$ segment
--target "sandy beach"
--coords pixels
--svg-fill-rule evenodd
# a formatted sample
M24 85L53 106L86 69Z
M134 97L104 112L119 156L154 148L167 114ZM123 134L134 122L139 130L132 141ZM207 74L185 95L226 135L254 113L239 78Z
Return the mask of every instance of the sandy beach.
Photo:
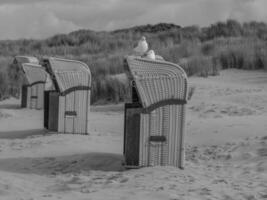
M186 156L185 169L183 170L172 167L152 167L130 170L125 170L122 166L123 157L122 153L123 145L123 104L99 106L92 106L89 123L90 135L75 135L50 133L43 129L43 110L19 109L20 100L10 99L0 102L0 200L54 200L59 199L74 200L116 200L120 199L135 200L204 200L208 199L231 200L243 199L250 200L267 199L267 73L263 71L248 71L231 69L221 71L219 76L212 76L207 78L193 77L189 78L190 87L194 87L195 91L187 106L186 127Z

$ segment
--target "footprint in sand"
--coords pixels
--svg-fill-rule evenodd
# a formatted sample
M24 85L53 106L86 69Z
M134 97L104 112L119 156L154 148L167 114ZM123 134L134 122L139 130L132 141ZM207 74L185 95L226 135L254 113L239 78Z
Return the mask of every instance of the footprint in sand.
M44 194L43 197L45 197L50 198L54 196L51 194Z
M200 195L211 195L211 190L205 187L206 188L202 188L200 191Z
M267 193L265 194L261 194L261 198L266 199L267 199Z
M96 192L98 191L94 189L90 189L87 187L82 187L80 191L82 193L91 193Z
M10 186L6 184L1 184L0 182L0 196L3 196L8 194L8 190L10 189Z
M129 178L125 177L124 179L123 177L120 181L120 183L123 183L128 182Z
M164 187L162 186L158 187L154 190L159 191L163 191L164 189Z
M267 157L267 147L262 148L258 149L258 152L257 152L259 156L265 157L266 155Z
M222 179L217 179L211 182L214 184L220 184L218 183L228 184L228 182L226 180Z
M259 199L254 196L256 195L243 195L246 200L256 200Z

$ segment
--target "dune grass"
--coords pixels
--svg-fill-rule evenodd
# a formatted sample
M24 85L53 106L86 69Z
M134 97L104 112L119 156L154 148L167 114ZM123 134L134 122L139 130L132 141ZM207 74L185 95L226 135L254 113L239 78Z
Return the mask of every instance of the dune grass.
M41 58L44 56L53 56L79 60L86 63L90 68L92 75L92 103L101 103L126 101L129 88L129 84L116 78L111 78L112 75L124 73L123 62L124 56L132 53L132 49L141 35L145 35L150 46L157 54L162 56L166 60L181 65L190 77L194 75L206 77L212 75L218 75L221 69L235 68L251 70L260 69L267 69L267 25L263 23L252 22L241 24L232 20L225 22L220 22L205 28L200 28L196 26L186 27L182 27L164 24L144 26L110 32L96 32L88 30L84 30L76 31L66 35L65 34L59 35L43 40L32 40L0 41L0 83L0 99L9 96L18 96L20 84L18 72L14 71L10 64L14 55L32 55Z

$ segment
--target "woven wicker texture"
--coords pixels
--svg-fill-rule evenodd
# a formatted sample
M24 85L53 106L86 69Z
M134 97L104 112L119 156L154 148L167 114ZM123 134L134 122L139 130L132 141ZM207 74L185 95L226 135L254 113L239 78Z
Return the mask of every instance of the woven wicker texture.
M43 67L37 64L27 63L22 63L22 67L23 71L24 72L28 87L27 88L27 108L36 109L42 109L43 107L43 98L44 98L43 94L44 90L44 86L46 79L48 75Z
M136 87L138 91L139 97L144 108L161 101L173 99L186 100L187 96L187 78L186 74L182 68L172 63L164 61L155 60L151 60L137 57L130 56L126 58L130 72L130 78L135 81Z
M21 76L22 82L22 83L26 85L27 84L28 84L27 78L26 77L23 71L23 69L22 64L25 63L39 64L39 60L35 57L25 56L15 56L14 61L13 59L13 63L16 67L19 72L19 76Z
M48 63L46 67L54 82L58 87L55 88L59 94L58 105L58 118L57 131L63 133L84 134L88 134L88 114L90 110L90 100L91 74L88 66L84 63L78 61L55 58L48 58ZM47 62L47 60L44 61Z
M47 74L44 68L43 69L40 65L28 63L23 63L22 66L24 72L27 80L30 85L41 81L41 82L45 82L46 80Z
M60 92L64 92L68 89L79 86L91 87L91 74L89 69L87 65L84 63L78 61L61 59L57 58L49 58L49 62L53 71L54 74L59 87Z
M185 121L185 105L187 98L187 77L182 68L177 65L165 61L153 60L137 57L130 56L126 58L130 72L128 75L131 80L134 81L134 87L136 87L140 102L146 112L141 113L140 125L139 166L169 165L183 168L184 158L184 143ZM165 138L165 141L161 142L150 140L151 136ZM150 107L154 109L145 109Z
M38 83L31 86L27 87L27 108L34 109L43 109L44 97L44 83Z

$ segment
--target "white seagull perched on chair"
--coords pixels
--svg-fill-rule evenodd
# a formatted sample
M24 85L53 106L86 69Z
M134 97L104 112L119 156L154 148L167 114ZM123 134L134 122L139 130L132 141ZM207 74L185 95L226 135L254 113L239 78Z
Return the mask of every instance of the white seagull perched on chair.
M156 59L156 56L154 50L149 50L146 54L146 58L154 60Z
M148 45L145 37L143 35L140 41L139 39L138 45L134 48L134 51L142 56L143 55L147 52L148 48Z

